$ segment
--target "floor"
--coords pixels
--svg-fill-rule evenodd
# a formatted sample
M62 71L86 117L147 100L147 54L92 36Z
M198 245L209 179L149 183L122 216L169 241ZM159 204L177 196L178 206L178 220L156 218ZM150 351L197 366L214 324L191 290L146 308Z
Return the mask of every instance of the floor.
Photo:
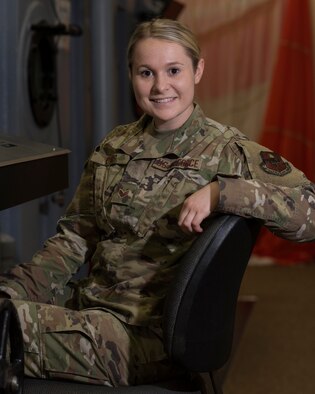
M315 394L315 264L311 265L275 266L249 266L245 274L240 293L242 298L250 296L256 298L255 302L232 360L224 385L224 394Z

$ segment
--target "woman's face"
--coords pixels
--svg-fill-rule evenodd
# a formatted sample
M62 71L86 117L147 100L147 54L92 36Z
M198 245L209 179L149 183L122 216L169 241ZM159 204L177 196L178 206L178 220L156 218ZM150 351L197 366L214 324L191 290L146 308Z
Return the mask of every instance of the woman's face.
M137 103L143 111L153 117L156 128L161 131L175 129L179 127L186 121L193 111L193 105L195 86L200 80L202 76L204 65L203 59L201 58L195 72L191 59L187 54L184 48L179 44L164 40L152 38L148 38L139 41L136 45L134 50L131 74L131 79Z

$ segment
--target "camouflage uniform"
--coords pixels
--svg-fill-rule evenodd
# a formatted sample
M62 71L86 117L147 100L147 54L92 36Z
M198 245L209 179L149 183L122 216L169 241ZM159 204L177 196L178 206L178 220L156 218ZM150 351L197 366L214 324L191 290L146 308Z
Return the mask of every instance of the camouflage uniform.
M278 235L294 241L311 241L315 235L315 186L308 181L302 173L277 154L249 140L235 128L225 126L205 117L197 104L193 113L181 129L160 133L153 129L151 118L146 115L132 124L117 127L95 150L87 162L78 188L65 216L59 220L57 234L45 243L45 247L34 256L31 262L14 268L7 277L0 278L0 289L10 295L17 306L25 334L28 374L38 376L68 376L83 380L94 380L118 384L131 384L152 378L152 374L163 374L166 357L162 344L160 326L164 296L174 273L178 259L189 247L196 235L183 233L177 223L183 201L192 193L214 180L218 180L220 187L220 199L217 210L260 219L272 231ZM73 284L71 298L66 305L69 309L38 303L59 304L71 277L86 260L90 262L90 275ZM80 354L70 355L80 348Z

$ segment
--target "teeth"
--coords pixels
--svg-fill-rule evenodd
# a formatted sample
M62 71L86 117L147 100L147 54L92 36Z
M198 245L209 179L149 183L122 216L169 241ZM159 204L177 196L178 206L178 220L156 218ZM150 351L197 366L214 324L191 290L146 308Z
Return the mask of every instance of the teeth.
M165 103L169 102L173 100L173 98L166 98L162 99L154 99L153 101L157 103Z

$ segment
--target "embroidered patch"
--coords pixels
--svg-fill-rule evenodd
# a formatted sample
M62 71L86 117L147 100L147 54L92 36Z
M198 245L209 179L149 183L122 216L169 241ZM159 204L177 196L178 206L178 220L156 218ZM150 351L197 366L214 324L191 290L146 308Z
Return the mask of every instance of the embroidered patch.
M261 151L260 154L262 161L260 164L261 168L267 173L272 174L278 176L283 176L291 172L293 170L292 169L289 163L285 162L281 156L277 153L269 151Z
M165 158L159 158L155 160L154 159L153 167L161 170L165 171L169 170L173 168L188 169L193 170L197 170L201 168L201 164L202 160L198 158L181 158L174 160L169 159Z
M127 195L128 197L129 191L130 190L125 190L121 188L120 188L118 192L119 195L122 199L126 197Z

